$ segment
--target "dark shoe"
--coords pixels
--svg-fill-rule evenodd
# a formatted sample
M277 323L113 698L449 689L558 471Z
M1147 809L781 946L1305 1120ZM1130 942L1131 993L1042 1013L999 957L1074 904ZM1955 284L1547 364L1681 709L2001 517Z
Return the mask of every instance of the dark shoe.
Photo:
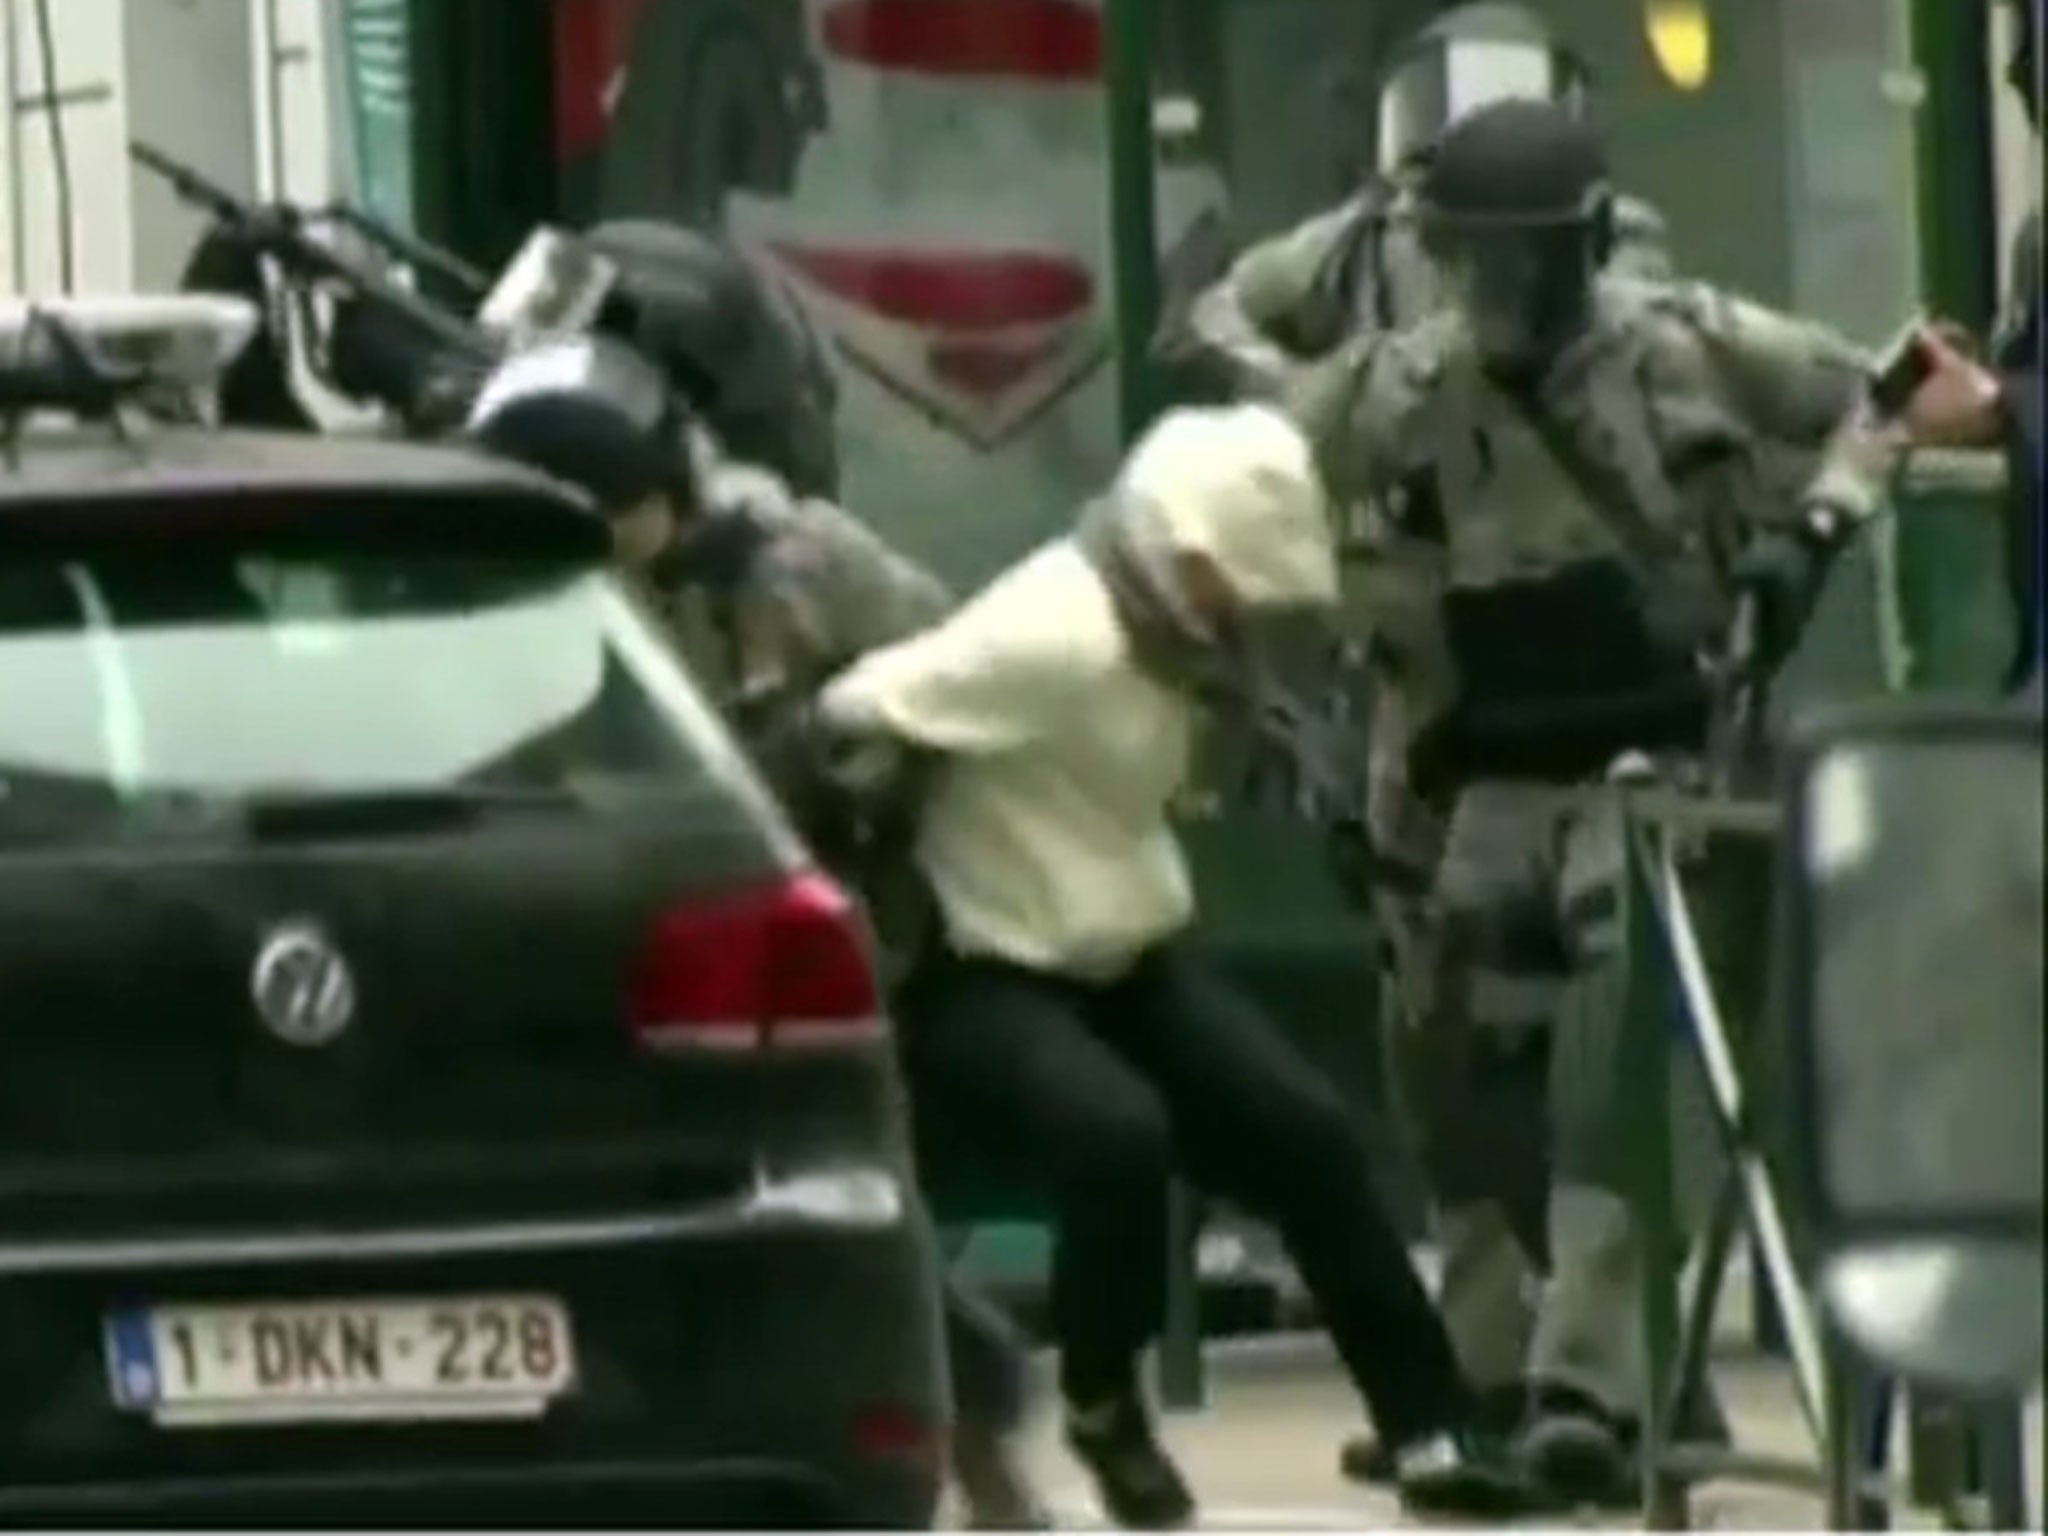
M965 1508L965 1523L968 1529L1021 1531L1053 1529L1051 1517L1034 1492L1017 1455L1013 1435L965 1421L954 1430L951 1472Z
M1480 1439L1504 1446L1522 1425L1528 1399L1526 1388L1519 1384L1491 1388L1479 1394L1472 1428ZM1340 1452L1340 1467L1345 1477L1354 1482L1376 1486L1392 1486L1396 1480L1395 1460L1392 1450L1371 1433L1361 1433L1345 1443Z
M1536 1490L1519 1474L1503 1449L1469 1433L1443 1433L1399 1448L1392 1453L1394 1483L1405 1511L1418 1516L1464 1520L1503 1520L1538 1512L1541 1506Z
M1537 1488L1560 1503L1614 1510L1634 1509L1643 1495L1636 1454L1638 1437L1632 1424L1581 1392L1561 1387L1543 1387L1535 1393L1529 1420L1515 1440L1515 1461Z
M1066 1428L1067 1444L1094 1479L1103 1508L1115 1526L1135 1530L1165 1530L1186 1528L1195 1522L1196 1504L1186 1482L1160 1443L1146 1406L1135 1397L1124 1397L1091 1411L1070 1408Z
M1389 1486L1395 1481L1395 1459L1392 1449L1369 1431L1355 1436L1346 1441L1340 1451L1340 1468L1345 1478L1357 1483L1375 1486Z

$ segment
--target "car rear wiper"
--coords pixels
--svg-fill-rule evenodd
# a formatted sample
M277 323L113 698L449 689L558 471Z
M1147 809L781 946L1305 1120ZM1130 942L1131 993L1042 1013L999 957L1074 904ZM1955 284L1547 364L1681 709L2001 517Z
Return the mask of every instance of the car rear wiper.
M588 801L569 788L546 786L453 784L340 789L280 788L237 793L233 798L237 817L247 834L258 838L283 837L355 836L424 830L510 815L575 812L587 808Z

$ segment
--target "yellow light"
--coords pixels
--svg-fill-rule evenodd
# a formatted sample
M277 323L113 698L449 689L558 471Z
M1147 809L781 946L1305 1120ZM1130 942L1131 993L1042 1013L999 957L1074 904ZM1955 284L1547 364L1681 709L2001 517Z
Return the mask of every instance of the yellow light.
M1645 0L1645 30L1653 53L1665 77L1680 91L1694 92L1704 88L1712 69L1712 33L1705 0Z

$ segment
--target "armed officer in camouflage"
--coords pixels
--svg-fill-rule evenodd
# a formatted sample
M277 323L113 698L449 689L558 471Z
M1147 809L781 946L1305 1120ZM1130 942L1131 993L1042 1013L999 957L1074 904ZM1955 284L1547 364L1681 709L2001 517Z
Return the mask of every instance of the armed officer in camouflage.
M695 675L732 721L764 775L814 845L827 809L809 802L823 780L804 759L806 705L821 683L866 651L908 637L940 619L952 605L946 589L833 502L796 495L773 473L728 459L709 430L682 406L661 371L633 349L603 338L581 337L541 345L503 365L484 385L469 413L468 440L585 491L607 517L621 573L669 629ZM1047 1524L1019 1461L1015 1437L1025 1413L1025 1361L1008 1323L953 1280L945 1291L947 1344L954 1375L956 1423L951 1467L973 1525L1016 1530ZM883 946L915 944L915 930L872 908L874 892L866 891Z
M1304 365L1320 360L1358 331L1399 329L1434 309L1444 296L1441 274L1420 241L1414 196L1421 176L1448 123L1496 98L1537 94L1533 80L1544 79L1547 97L1575 115L1584 115L1590 91L1586 71L1573 53L1556 47L1521 6L1469 5L1418 33L1397 58L1383 86L1377 173L1354 197L1242 252L1223 279L1197 297L1178 332L1160 338L1163 361L1202 367L1241 394L1276 395ZM1649 203L1617 196L1611 270L1649 279L1670 275L1664 220ZM1468 42L1527 55L1531 68L1511 86L1477 86L1466 99L1453 99L1453 49Z
M1506 1435L1520 1423L1544 1243L1546 1143L1542 1114L1545 1032L1524 1036L1455 1102L1430 1064L1428 1035L1437 968L1426 901L1448 823L1449 803L1413 793L1408 772L1409 702L1401 676L1386 669L1384 649L1357 643L1351 676L1365 698L1370 760L1364 811L1372 849L1368 896L1381 949L1381 1033L1388 1085L1396 1100L1419 1098L1424 1079L1435 1079L1427 1123L1406 1128L1420 1143L1443 1266L1439 1305L1489 1426ZM1243 253L1223 280L1197 298L1181 327L1160 339L1165 360L1206 373L1236 394L1281 395L1295 377L1354 337L1398 330L1421 321L1446 299L1446 278L1422 241L1416 194L1449 113L1477 110L1488 98L1453 101L1451 56L1457 42L1476 41L1519 55L1515 95L1546 79L1550 98L1577 117L1587 109L1587 72L1518 6L1468 6L1417 35L1389 72L1382 98L1379 173L1355 198ZM1645 202L1617 196L1608 272L1650 281L1671 271L1662 218ZM1547 1017L1558 989L1549 976L1520 977L1519 1014ZM1385 1481L1389 1458L1362 1440L1346 1456L1347 1471L1366 1480ZM1515 1167L1524 1173L1503 1202L1498 1178L1474 1179L1462 1171L1475 1161ZM1362 642L1370 626L1351 625L1353 642Z
M1439 924L1433 1091L1420 1108L1455 1199L1513 1201L1514 1160L1462 1158L1428 1127L1436 1099L1459 1107L1501 1081L1537 1096L1546 1086L1519 1071L1556 1000L1547 1078L1552 1168L1544 1229L1551 1261L1529 1359L1532 1413L1519 1438L1531 1472L1558 1498L1607 1502L1632 1497L1631 1447L1644 1387L1636 1306L1640 1256L1609 1127L1618 1024L1620 826L1597 786L1625 753L1693 763L1702 753L1718 688L1708 668L1746 589L1754 596L1763 664L1787 654L1814 599L1836 537L1874 510L1899 442L1863 414L1866 359L1830 333L1703 287L1644 281L1601 271L1615 240L1615 202L1599 137L1565 110L1516 100L1475 112L1448 130L1416 186L1417 232L1450 281L1447 306L1399 332L1361 331L1295 384L1289 399L1317 444L1380 656L1412 712L1405 773L1420 800L1456 804L1431 893ZM1710 1192L1703 1179L1686 1179L1689 1205Z

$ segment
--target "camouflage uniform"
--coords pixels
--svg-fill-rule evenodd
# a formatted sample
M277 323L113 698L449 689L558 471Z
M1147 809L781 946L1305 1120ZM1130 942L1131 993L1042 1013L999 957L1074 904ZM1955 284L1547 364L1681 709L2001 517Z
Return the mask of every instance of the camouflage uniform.
M756 539L735 575L724 581L690 580L647 591L696 674L737 729L761 772L825 861L861 892L879 945L885 983L898 981L922 941L929 917L923 885L893 846L852 846L853 829L838 822L845 796L826 778L807 725L809 705L824 682L861 654L907 637L938 621L951 607L952 597L934 576L896 552L851 514L832 502L798 496L769 471L722 460L700 439L701 480L706 519L743 521Z
M1636 747L1697 759L1705 710L1646 703L1637 677L1589 695L1580 665L1662 659L1652 679L1679 700L1702 693L1694 657L1717 648L1734 607L1732 562L1765 525L1789 532L1809 504L1857 518L1874 511L1891 458L1888 443L1843 425L1860 399L1866 359L1829 333L1705 288L1607 277L1596 285L1591 326L1551 363L1535 401L1517 400L1483 374L1464 316L1446 309L1400 334L1363 333L1299 383L1291 402L1310 430L1347 531L1362 608L1410 715L1409 765L1423 793L1457 793L1434 883L1443 1054L1469 1073L1475 1052L1505 1064L1556 1010L1548 1083L1552 1180L1545 1226L1552 1260L1528 1363L1531 1378L1581 1391L1624 1420L1639 1409L1642 1364L1635 1318L1638 1254L1624 1199L1627 1171L1611 1142L1622 852L1616 808L1593 788L1621 750ZM1502 1186L1519 1171L1438 1146L1439 1173L1461 1202ZM1558 707L1603 704L1609 718L1570 726ZM1518 742L1501 704L1538 705Z
M1481 1389L1509 1389L1520 1381L1531 1341L1543 1238L1544 1143L1539 1104L1510 1081L1493 1082L1471 1102L1426 1107L1411 1101L1424 1085L1443 1081L1425 1022L1433 1016L1437 965L1425 903L1447 829L1449 802L1412 793L1408 768L1411 708L1402 690L1378 662L1353 591L1350 629L1359 666L1345 669L1366 688L1369 763L1365 813L1374 852L1372 911L1379 952L1383 1081L1407 1136L1421 1147L1443 1268L1441 1306L1467 1375ZM1375 181L1358 197L1251 248L1191 308L1184 332L1163 341L1168 360L1207 363L1249 393L1284 393L1289 381L1352 338L1414 324L1439 307L1441 285L1415 225L1413 174ZM1670 271L1663 220L1649 204L1623 197L1616 208L1617 242L1608 270L1645 280ZM1448 1122L1467 1132L1461 1161L1510 1161L1528 1174L1509 1202L1459 1196L1465 1180L1443 1165L1451 1150L1427 1129ZM1541 1072L1541 1042L1529 1041L1505 1065L1507 1078Z
M951 597L935 577L896 552L851 514L828 500L799 497L772 473L743 465L721 463L710 466L702 479L707 518L744 518L762 540L734 582L717 588L700 582L671 586L659 600L696 672L727 702L808 692L863 652L897 641L932 624L950 608Z
M1278 394L1292 377L1362 331L1399 329L1437 308L1442 293L1433 262L1421 246L1414 204L1415 174L1412 170L1376 180L1359 196L1244 251L1223 280L1198 297L1187 320L1187 334L1165 340L1167 354L1202 354L1233 371L1241 390ZM1664 219L1648 203L1625 197L1616 200L1616 245L1608 269L1616 275L1656 281L1671 272Z

